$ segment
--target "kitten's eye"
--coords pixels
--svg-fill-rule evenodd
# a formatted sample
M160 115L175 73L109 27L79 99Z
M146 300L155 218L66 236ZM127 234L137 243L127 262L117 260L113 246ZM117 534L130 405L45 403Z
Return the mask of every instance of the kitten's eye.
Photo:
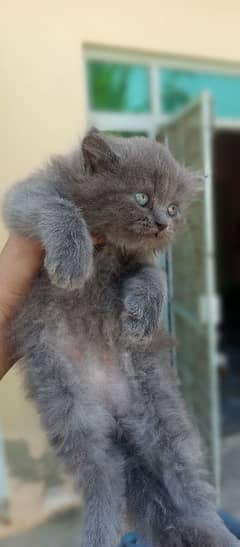
M139 205L143 207L146 206L149 201L149 196L147 194L143 193L136 193L135 196L136 200Z
M175 204L173 203L169 205L167 210L169 215L169 216L173 217L177 215L178 211L178 206Z

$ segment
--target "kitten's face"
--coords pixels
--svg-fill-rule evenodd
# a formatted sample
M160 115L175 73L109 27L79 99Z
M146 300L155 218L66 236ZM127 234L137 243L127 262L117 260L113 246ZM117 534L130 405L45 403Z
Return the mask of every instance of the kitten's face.
M142 248L151 250L165 248L173 238L188 202L191 198L194 190L197 186L197 176L195 177L177 163L165 146L146 138L140 137L125 139L108 137L92 130L83 141L83 151L88 179L88 193L91 205L84 213L88 224L91 230L118 246L131 250Z

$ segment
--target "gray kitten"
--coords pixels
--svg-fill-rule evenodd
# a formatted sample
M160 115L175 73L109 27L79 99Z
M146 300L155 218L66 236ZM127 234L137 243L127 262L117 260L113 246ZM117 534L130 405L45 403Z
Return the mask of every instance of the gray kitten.
M175 374L170 365L169 341L159 331L159 319L166 291L164 276L154 262L155 251L162 249L172 240L187 203L191 198L197 184L197 177L178 165L165 146L144 138L123 139L106 137L93 129L84 139L81 146L69 156L55 158L43 169L10 190L5 199L4 215L8 228L30 238L40 238L46 251L44 266L14 324L14 335L18 353L24 356L24 368L29 394L34 400L55 451L84 490L86 509L81 542L81 547L116 547L127 520L155 547L231 547L240 544L226 529L216 514L211 490L203 473L199 444L190 424L178 390ZM94 248L90 234L97 234L101 243Z

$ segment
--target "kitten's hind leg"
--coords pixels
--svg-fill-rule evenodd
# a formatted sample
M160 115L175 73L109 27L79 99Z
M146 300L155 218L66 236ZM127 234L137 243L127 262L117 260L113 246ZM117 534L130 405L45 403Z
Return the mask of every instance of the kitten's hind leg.
M205 514L201 514L197 517L182 513L174 506L174 501L168 493L166 485L150 473L143 464L136 463L136 458L134 462L129 462L127 468L127 504L129 513L136 531L143 537L147 545L155 547L240 547L240 542L227 530L216 513L206 510Z
M153 475L137 457L130 457L126 464L126 480L127 488L126 492L127 506L127 510L133 527L141 537L143 537L147 545L154 547L173 547L172 543L168 545L168 543L164 543L164 530L171 526L171 523L175 521L177 517L176 511L174 507L163 483ZM176 547L182 547L182 543L180 542L173 546Z
M122 532L123 534L122 524L125 511L125 485L124 476L122 468L123 462L120 453L115 449L112 451L103 453L104 463L100 467L94 466L91 473L90 480L85 481L85 492L86 508L81 537L81 547L116 547L119 543Z
M58 354L51 348L39 347L38 352L26 357L24 366L26 373L30 395L34 398L44 426L47 431L50 442L66 468L74 477L76 484L84 489L86 504L85 517L81 537L81 547L116 547L120 539L123 515L125 487L122 456L113 443L111 434L113 425L111 416L87 396L87 390L82 384L72 365L62 355Z
M240 544L223 526L216 512L212 490L207 482L199 446L199 441L188 419L185 408L178 390L175 373L170 366L168 350L157 351L153 345L132 354L132 360L136 373L130 377L133 392L131 413L123 424L129 444L127 448L129 455L127 481L127 494L130 508L136 519L136 524L146 539L156 547L232 547Z

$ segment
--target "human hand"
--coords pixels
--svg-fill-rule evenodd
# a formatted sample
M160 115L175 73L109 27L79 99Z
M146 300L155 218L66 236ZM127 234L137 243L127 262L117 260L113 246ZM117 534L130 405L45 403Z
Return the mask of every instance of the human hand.
M43 250L39 242L28 240L16 234L11 234L5 246L0 255L0 380L15 362L14 356L14 349L9 347L7 341L7 333L10 321L13 319L19 305L26 295L41 266L43 254Z

